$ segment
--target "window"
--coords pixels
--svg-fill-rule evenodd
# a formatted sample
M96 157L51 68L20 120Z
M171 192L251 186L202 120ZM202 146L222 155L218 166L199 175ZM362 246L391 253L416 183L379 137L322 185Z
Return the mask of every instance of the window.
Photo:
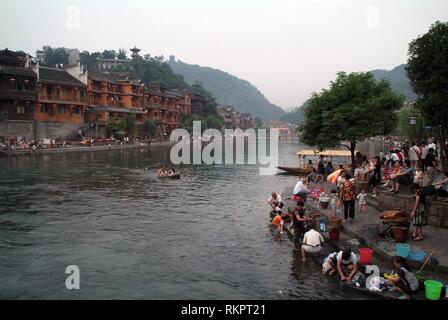
M84 101L85 99L85 92L86 91L82 90L80 92L80 97L81 101Z
M40 112L43 113L49 113L49 107L46 105L42 105L40 109Z
M53 87L49 86L47 88L47 96L51 96L52 94L52 88Z
M75 114L81 114L81 108L79 107L74 107L73 112Z
M19 114L24 114L25 112L25 106L19 105L16 107L16 113Z
M65 106L59 106L58 109L58 113L60 114L64 114L65 112Z

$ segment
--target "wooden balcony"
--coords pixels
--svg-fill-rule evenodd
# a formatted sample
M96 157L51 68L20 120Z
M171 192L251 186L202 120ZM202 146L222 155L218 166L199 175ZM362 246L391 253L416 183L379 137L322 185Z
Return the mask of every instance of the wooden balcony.
M37 94L35 90L31 91L24 90L6 89L0 89L0 96L2 99L15 100L20 100L37 101Z

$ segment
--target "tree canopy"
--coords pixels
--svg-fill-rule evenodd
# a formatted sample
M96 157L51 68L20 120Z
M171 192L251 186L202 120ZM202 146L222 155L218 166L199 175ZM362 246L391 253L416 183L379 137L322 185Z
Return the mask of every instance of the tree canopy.
M428 32L412 41L409 46L408 57L408 62L406 70L412 86L414 90L418 95L417 104L422 114L428 121L441 144L441 150L440 155L444 169L448 169L448 148L445 143L448 138L448 36L448 22L443 23L438 21L433 24Z
M316 146L322 149L343 146L347 147L352 153L352 163L354 160L354 153L357 142L369 137L388 134L395 128L397 116L396 111L402 107L404 102L404 97L393 92L388 81L384 80L376 81L371 73L351 73L339 72L335 81L330 83L330 89L324 89L319 93L313 93L305 110L304 120L299 126L299 133L301 141L311 146ZM348 146L342 142L349 142Z
M68 64L68 53L67 53L65 48L59 47L61 48L53 48L50 46L44 46L42 51L44 52L45 57L44 61L44 65L53 67L59 64L63 64L64 65Z

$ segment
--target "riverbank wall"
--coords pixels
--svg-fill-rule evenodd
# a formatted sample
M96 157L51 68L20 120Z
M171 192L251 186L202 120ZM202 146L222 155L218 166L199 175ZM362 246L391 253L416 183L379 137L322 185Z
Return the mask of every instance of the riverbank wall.
M72 153L80 153L99 152L121 150L144 149L149 149L155 147L168 146L172 146L177 142L169 141L164 142L140 143L122 144L124 145L116 144L112 145L88 146L69 146L58 148L52 148L29 150L6 150L0 151L0 157L28 156L37 155L59 154Z

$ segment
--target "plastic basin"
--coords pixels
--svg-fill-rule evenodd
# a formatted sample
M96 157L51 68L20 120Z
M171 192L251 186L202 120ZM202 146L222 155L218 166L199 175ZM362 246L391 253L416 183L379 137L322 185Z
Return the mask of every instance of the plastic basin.
M410 259L416 261L421 262L425 259L426 255L426 252L422 251L410 251L408 256L409 258Z
M406 258L409 256L410 246L409 244L401 243L397 243L396 246L396 255L401 257Z
M443 284L437 281L433 280L427 280L424 282L425 288L425 294L427 299L432 300L439 300L440 298L441 292L443 285Z

